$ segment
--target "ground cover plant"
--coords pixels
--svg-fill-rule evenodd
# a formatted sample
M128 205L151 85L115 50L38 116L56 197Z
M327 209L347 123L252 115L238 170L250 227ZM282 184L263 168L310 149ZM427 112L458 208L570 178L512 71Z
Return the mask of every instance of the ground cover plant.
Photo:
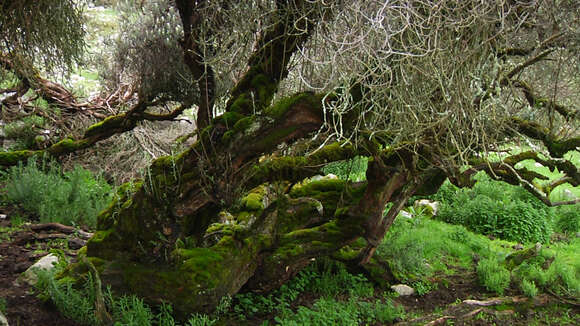
M103 178L78 166L70 171L63 171L55 162L30 160L25 164L19 164L1 173L4 186L2 196L4 202L15 205L27 213L36 216L41 223L56 222L68 225L74 225L87 227L91 229L95 228L98 213L109 205L112 198L113 188Z

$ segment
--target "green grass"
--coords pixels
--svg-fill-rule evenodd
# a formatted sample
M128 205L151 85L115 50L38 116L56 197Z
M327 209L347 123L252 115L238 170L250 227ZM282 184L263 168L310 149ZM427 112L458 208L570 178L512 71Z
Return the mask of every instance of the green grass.
M389 261L395 275L399 280L410 282L426 278L435 274L453 274L456 269L464 269L471 268L473 263L473 255L477 254L483 257L504 257L511 252L511 248L515 243L498 239L493 241L486 237L469 231L463 226L449 224L439 221L422 217L417 217L413 219L409 219L399 216L387 234L384 240L377 250L376 254Z
M510 285L520 289L522 293L530 296L542 292L551 291L566 297L575 298L580 297L580 238L573 236L566 241L547 244L538 255L525 260L510 273L504 263L505 258L516 251L512 248L516 243L499 239L491 240L485 236L468 231L464 226L450 224L421 216L411 219L399 216L387 234L376 254L389 262L395 276L401 281L413 286L422 286L429 285L429 279L434 276L444 277L459 270L477 270L480 281L489 291L501 294ZM478 257L479 263L475 263L473 257Z
M56 280L54 276L65 268L65 264L61 264L51 271L41 270L37 272L39 281L36 286L36 290L40 298L51 301L62 315L82 325L100 325L101 321L96 317L94 304L96 299L95 282L89 275L82 287L75 287L73 281L69 279ZM163 326L210 326L215 324L216 320L204 314L194 314L183 324L179 323L173 316L173 311L171 305L163 304L153 309L141 299L133 295L117 297L108 288L103 294L107 310L113 320L115 326L150 326L154 325Z

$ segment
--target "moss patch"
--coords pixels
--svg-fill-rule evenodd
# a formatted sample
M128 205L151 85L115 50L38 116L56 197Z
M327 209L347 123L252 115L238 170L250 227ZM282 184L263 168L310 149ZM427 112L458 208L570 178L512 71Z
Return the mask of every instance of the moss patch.
M10 166L15 165L19 162L24 161L38 153L37 151L26 150L22 150L20 151L0 152L0 165L3 166Z
M101 134L106 133L107 130L116 129L121 127L126 119L126 116L123 114L108 117L102 121L94 124L89 127L85 132L84 137L87 138Z

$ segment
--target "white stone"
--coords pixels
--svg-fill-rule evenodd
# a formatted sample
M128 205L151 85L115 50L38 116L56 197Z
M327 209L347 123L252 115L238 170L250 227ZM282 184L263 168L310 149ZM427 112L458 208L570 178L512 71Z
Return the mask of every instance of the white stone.
M438 211L440 204L440 203L436 201L432 201L425 199L420 199L422 200L418 200L414 203L414 207L416 210L420 208L428 208L425 211L431 215L432 216L437 216Z
M35 285L38 280L38 278L35 271L40 270L50 270L54 268L54 264L58 262L58 258L55 254L50 254L43 257L38 261L26 270L19 278L19 280L23 281L31 285Z
M402 284L397 284L399 285L395 285L391 286L391 289L396 292L401 296L409 296L414 294L416 292L415 291L412 287Z
M0 312L0 326L9 326L7 318L5 317L1 311Z
M5 214L0 214L0 219L6 219L7 217L7 215Z
M413 214L404 210L401 210L399 213L400 216L411 219L412 217L413 219Z

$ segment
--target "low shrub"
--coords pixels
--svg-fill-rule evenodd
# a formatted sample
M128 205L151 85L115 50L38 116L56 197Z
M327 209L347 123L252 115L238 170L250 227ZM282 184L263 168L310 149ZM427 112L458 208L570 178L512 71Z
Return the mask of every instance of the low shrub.
M83 225L92 228L96 227L96 218L99 212L108 205L112 197L112 188L102 177L94 176L91 172L78 166L74 170L63 173L57 164L50 162L39 164L32 159L25 165L20 164L9 169L2 174L5 182L4 195L5 201L19 205L22 209L39 217L41 223L56 222L71 225Z
M513 278L519 285L524 294L529 296L533 296L541 290L555 293L567 297L576 298L580 296L580 280L576 272L580 266L577 262L571 262L542 250L539 255L525 261L512 270Z
M442 201L439 218L445 222L462 225L473 231L481 234L492 235L506 240L520 242L540 242L545 243L549 241L552 230L551 223L553 215L550 209L522 188L509 185L502 182L491 181L486 175L479 176L479 180L472 189L457 189L454 195L450 195L449 189L445 190L446 200Z
M555 210L556 220L555 227L558 232L569 234L573 234L580 231L580 214L578 211L578 206L567 206L557 207L556 212Z
M523 293L527 296L531 298L535 297L538 293L538 290L534 282L526 279L525 278L522 282L520 287Z
M509 286L510 282L510 272L506 268L499 264L497 260L493 258L487 258L480 261L477 266L477 272L479 279L481 283L485 288L498 294L503 295L504 290Z
M389 323L402 316L403 314L402 308L395 307L389 299L384 303L379 300L372 302L360 301L353 298L347 301L338 301L332 298L321 298L315 302L311 308L300 306L295 313L288 310L283 313L281 317L274 318L278 324L287 326L300 325L353 325L382 323Z

